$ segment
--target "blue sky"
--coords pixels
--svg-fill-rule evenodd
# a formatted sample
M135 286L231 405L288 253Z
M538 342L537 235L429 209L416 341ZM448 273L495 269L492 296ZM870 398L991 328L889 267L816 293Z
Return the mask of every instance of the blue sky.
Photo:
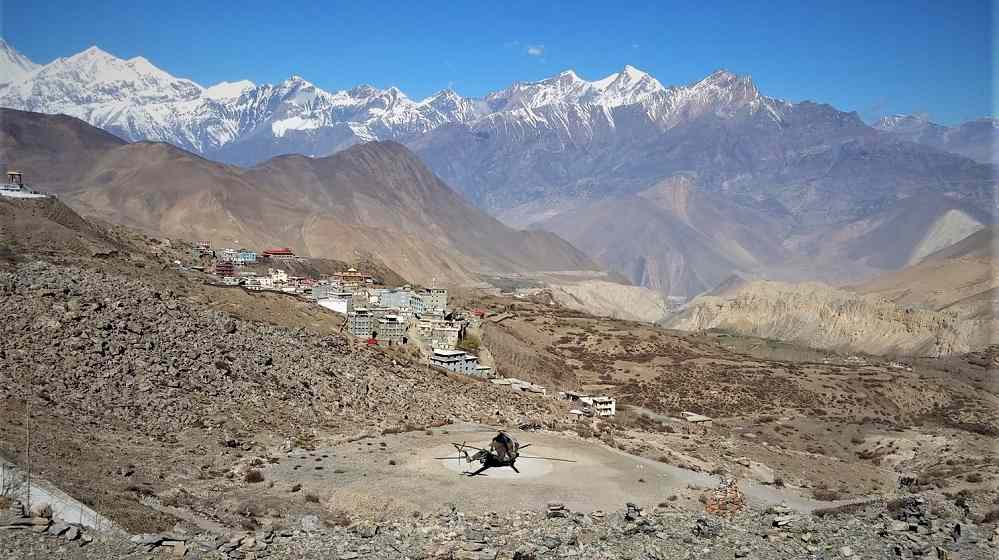
M537 80L571 67L586 79L598 79L629 63L651 73L666 85L692 82L719 68L751 74L764 94L796 101L810 99L856 111L869 121L883 114L925 112L938 122L952 123L992 113L996 98L991 78L996 72L991 31L995 18L990 1L829 2L827 7L815 2L594 2L582 0L566 4L470 2L205 2L103 2L1 2L0 25L5 40L40 64L95 44L122 58L141 55L172 74L208 85L223 80L249 79L257 83L278 82L296 73L324 88L335 90L366 82L379 87L397 86L413 98L421 98L450 85L463 95L477 96L519 80Z

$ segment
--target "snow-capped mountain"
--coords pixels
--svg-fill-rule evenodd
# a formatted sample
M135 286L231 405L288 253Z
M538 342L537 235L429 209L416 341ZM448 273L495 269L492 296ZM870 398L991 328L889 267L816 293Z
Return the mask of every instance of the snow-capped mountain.
M248 81L224 82L208 87L168 74L140 56L126 61L95 47L39 67L3 43L2 62L11 68L9 85L0 87L0 106L49 113L63 113L75 116L129 140L155 140L169 142L209 157L242 164L252 164L275 155L294 152L321 157L362 141L393 139L406 142L446 125L468 125L488 133L491 129L512 139L551 136L556 145L565 142L591 142L614 130L620 120L639 120L660 130L706 110L757 102L761 99L750 79L721 71L691 86L665 88L657 79L631 66L599 80L586 81L571 70L538 82L517 83L479 99L462 97L449 88L421 101L413 101L396 88L380 89L365 85L330 93L296 75L279 84L256 85ZM615 116L615 109L634 107Z
M0 38L0 87L5 84L22 81L32 72L36 70L39 66L17 51L8 45L4 39Z
M393 140L406 145L440 178L476 205L517 226L536 226L559 234L612 271L669 295L689 296L714 286L737 272L775 271L807 278L818 265L849 275L902 264L932 232L896 228L891 220L901 200L927 225L950 210L975 216L983 224L995 210L993 167L968 160L995 161L996 119L983 119L951 129L911 117L889 118L871 128L856 113L809 101L793 103L762 95L751 78L720 70L692 84L668 86L631 65L601 79L587 80L570 70L536 82L519 82L480 98L463 97L449 88L422 100L412 100L397 88L381 89L366 85L331 93L296 75L276 85L228 81L207 87L169 75L142 58L123 60L95 48L37 68L4 44L2 63L22 70L10 84L0 85L0 107L72 115L128 140L161 140L216 160L255 166L248 174L268 167L270 157L292 153L321 157L370 140Z

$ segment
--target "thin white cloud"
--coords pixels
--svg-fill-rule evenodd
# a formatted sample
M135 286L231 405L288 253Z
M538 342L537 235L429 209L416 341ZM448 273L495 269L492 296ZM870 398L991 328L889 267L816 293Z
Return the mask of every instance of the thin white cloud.
M544 55L544 45L530 45L526 47L526 52L529 56L540 57Z
M631 45L633 49L637 49L641 47L640 46L639 43L635 42Z

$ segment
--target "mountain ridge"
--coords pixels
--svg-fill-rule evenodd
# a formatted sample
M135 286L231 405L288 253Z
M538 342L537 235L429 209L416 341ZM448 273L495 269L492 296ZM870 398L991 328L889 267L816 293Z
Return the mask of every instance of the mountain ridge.
M31 105L47 111L67 112L127 139L159 139L215 160L250 166L290 152L319 158L367 141L392 140L408 146L436 175L475 205L515 227L555 231L612 271L668 296L691 297L734 275L797 281L833 273L830 282L855 282L904 265L995 220L995 167L946 151L947 147L867 125L857 113L810 101L794 103L761 94L752 78L720 69L686 86L667 86L631 65L598 80L584 80L571 69L535 82L519 82L479 98L465 98L448 88L422 100L411 100L397 88L380 89L365 85L330 93L296 75L276 85L226 84L206 88L150 70L153 93L136 79L97 94L94 103L72 103L90 83L46 80L59 60L34 71L25 81L0 87L0 106ZM674 215L675 208L661 208L641 196L659 184L686 182L698 205L694 217ZM148 62L93 52L83 57L119 70L94 74L127 77ZM902 206L920 208L926 225L903 224L896 210ZM614 215L601 205L635 213L633 223L613 224ZM621 243L612 248L599 232L611 225L619 230ZM62 86L76 92L51 99L29 93L59 91ZM745 234L766 223L766 236ZM629 244L630 239L649 239L649 243ZM712 219L730 221L715 229Z
M10 164L19 167L34 186L59 195L67 204L89 215L163 235L193 240L204 239L227 246L289 246L306 255L353 260L371 253L408 279L428 283L436 278L446 282L477 282L479 273L503 273L542 270L549 266L566 270L593 269L594 264L571 245L547 232L517 232L472 206L429 171L405 146L392 142L369 142L324 158L283 156L248 169L215 162L166 143L150 142L128 143L74 118L1 109L0 114L0 143ZM48 165L58 148L60 165ZM63 139L86 138L76 145Z

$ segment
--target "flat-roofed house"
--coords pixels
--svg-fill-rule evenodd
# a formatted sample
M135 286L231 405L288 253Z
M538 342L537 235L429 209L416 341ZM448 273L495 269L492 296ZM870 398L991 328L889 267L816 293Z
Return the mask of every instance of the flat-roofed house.
M470 375L476 375L478 366L478 357L459 350L439 349L435 349L430 357L430 362L432 366L438 367L452 372Z
M616 413L616 402L614 398L606 396L591 397L592 402L592 406L597 416L614 416Z

